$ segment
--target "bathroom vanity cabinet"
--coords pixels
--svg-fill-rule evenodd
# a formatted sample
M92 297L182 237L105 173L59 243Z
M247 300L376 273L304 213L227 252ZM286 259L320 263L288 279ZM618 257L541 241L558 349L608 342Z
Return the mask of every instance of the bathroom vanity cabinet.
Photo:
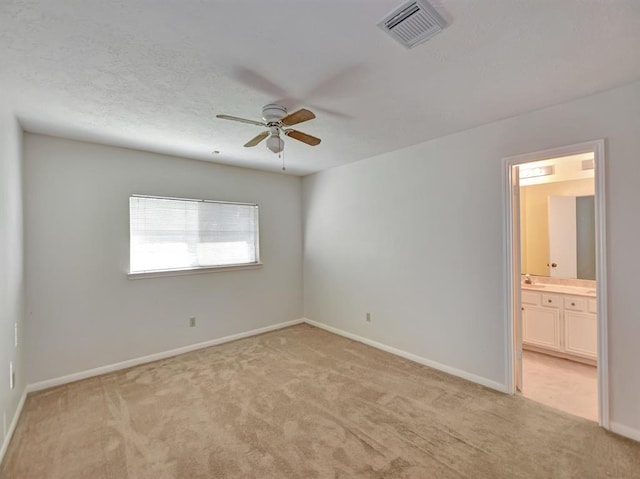
M593 364L597 358L597 308L596 301L594 297L522 289L523 343L525 348Z

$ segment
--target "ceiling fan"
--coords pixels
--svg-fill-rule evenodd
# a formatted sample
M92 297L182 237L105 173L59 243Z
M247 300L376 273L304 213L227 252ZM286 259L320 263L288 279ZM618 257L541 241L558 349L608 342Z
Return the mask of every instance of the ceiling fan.
M280 153L284 148L284 142L280 135L285 135L312 146L318 145L321 141L320 139L297 130L293 129L287 127L315 118L315 114L310 111L303 108L288 115L287 109L281 105L273 104L263 106L262 113L263 122L220 114L216 115L217 118L241 122L251 124L268 128L268 130L259 134L245 144L244 147L254 147L267 138L266 147L274 153Z

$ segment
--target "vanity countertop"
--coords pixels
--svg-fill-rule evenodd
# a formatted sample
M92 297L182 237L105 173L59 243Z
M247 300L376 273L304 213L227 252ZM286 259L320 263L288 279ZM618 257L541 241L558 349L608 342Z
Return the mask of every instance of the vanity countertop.
M522 289L534 291L567 294L591 297L596 298L596 290L594 287L590 287L545 283L535 283L531 284L521 283Z

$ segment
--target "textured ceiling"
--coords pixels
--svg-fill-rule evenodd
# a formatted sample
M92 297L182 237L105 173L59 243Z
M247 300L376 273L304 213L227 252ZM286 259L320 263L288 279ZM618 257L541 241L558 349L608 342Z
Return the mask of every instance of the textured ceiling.
M640 79L640 0L442 0L436 4L451 22L451 26L423 45L407 51L375 26L379 20L401 3L397 0L181 0L1 0L0 5L0 94L8 98L26 130L256 168L278 170L282 163L262 144L250 150L241 146L260 131L259 127L215 119L217 113L259 119L262 105L279 100L291 110L304 106L316 112L317 119L299 125L299 129L323 139L315 149L287 138L285 152L288 173L305 174L393 150L492 121L569 100Z

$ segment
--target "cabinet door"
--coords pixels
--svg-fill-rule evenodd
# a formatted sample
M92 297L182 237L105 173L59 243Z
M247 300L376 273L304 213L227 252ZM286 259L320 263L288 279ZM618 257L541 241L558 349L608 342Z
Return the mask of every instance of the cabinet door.
M593 314L565 311L564 315L565 329L565 348L568 353L574 354L593 359L597 359L597 316Z
M528 344L557 350L561 350L560 333L560 314L559 310L550 308L531 306L524 306L523 311L523 342Z

